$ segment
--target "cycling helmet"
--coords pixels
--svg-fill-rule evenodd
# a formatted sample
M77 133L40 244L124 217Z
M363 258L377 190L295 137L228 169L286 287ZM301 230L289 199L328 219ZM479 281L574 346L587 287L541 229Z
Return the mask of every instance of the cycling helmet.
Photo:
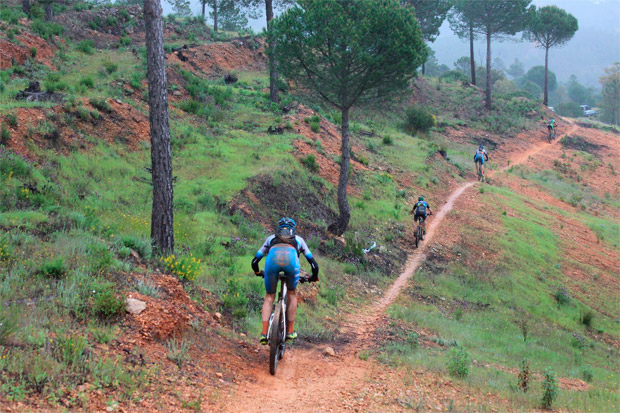
M293 219L286 217L282 217L278 222L278 228L289 227L287 228L295 229L296 227L296 223Z
M483 145L479 145L479 150L484 150L484 146Z
M296 224L294 220L287 217L282 217L278 222L278 228L276 231L276 237L283 241L288 242L295 239L295 232Z
M419 196L418 201L424 201L424 196Z

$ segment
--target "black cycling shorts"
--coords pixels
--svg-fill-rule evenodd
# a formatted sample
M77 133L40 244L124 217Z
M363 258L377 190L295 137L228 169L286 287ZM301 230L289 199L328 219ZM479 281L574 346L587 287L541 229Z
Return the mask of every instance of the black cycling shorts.
M414 222L418 222L419 219L422 218L426 219L427 217L427 213L420 214L416 212L414 216Z

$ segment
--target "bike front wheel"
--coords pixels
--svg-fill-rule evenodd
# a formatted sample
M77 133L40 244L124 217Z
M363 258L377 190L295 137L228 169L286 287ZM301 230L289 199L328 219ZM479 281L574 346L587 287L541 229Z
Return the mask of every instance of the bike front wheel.
M282 311L282 302L280 300L276 305L269 337L270 347L269 368L270 374L275 375L277 368L278 360L282 358L283 354L283 350L281 350L281 346L283 346L284 328L284 323Z

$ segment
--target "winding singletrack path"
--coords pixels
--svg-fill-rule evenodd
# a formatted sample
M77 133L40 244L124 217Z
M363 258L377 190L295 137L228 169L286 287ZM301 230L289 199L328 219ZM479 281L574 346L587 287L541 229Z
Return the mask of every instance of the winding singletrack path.
M429 223L425 242L410 255L403 271L379 300L349 316L341 332L345 338L346 344L337 348L337 356L327 357L320 354L323 347L310 349L288 349L284 358L278 365L278 370L276 376L271 376L268 371L268 356L265 351L260 352L265 361L261 367L245 372L254 379L249 382L241 383L230 395L230 404L223 406L224 411L237 412L283 412L287 411L310 412L339 412L345 410L364 410L362 406L356 404L360 392L365 390L365 384L372 380L380 368L369 362L360 360L359 353L369 345L367 339L376 328L378 321L404 288L411 277L426 257L425 253L447 213L451 211L456 200L465 192L478 182L473 181L462 184L452 192L445 203ZM508 163L497 171L488 172L490 176L507 169L511 166L523 163L550 145L547 141L539 141L524 151L511 155ZM577 127L573 125L567 133L572 133Z

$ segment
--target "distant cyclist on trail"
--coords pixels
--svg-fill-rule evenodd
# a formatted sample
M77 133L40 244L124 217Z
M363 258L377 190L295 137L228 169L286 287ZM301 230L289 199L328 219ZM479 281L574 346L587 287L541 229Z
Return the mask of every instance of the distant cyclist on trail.
M419 196L418 200L411 210L411 214L414 214L414 223L423 218L421 224L423 231L423 235L422 239L424 239L424 235L426 234L426 220L428 213L432 214L433 213L431 208L425 200L424 196Z
M479 149L475 152L474 159L476 167L477 174L484 176L484 162L489 160L489 158L487 153L483 145L479 145Z
M319 267L303 238L295 234L296 224L294 220L284 216L278 222L278 227L276 233L267 237L263 245L257 252L251 264L254 272L257 276L263 276L266 290L266 294L262 310L262 333L260 337L260 343L264 345L268 344L268 336L269 320L275 298L278 281L278 274L283 271L287 278L288 299L287 314L287 333L286 340L291 341L297 338L297 334L294 329L294 323L297 305L296 287L299 281L300 267L299 254L303 253L312 268L312 274L308 281L313 282L318 281ZM266 255L265 270L260 272L258 263Z
M547 124L549 140L551 141L552 137L556 136L555 135L555 130L556 124L553 116L551 118Z

